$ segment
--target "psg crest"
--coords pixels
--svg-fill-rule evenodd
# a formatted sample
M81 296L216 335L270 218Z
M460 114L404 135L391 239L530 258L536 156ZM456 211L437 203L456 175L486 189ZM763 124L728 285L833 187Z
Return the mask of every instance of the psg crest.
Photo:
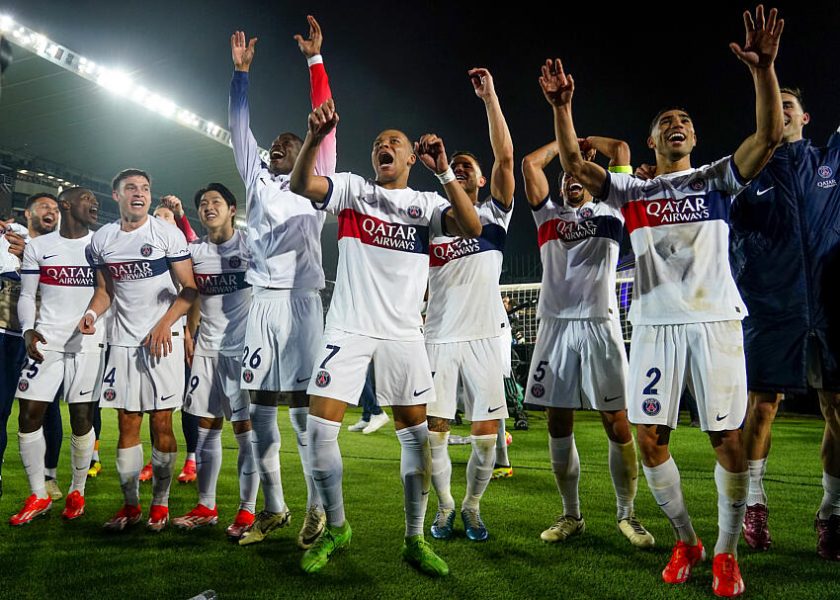
M703 190L705 186L705 182L702 180L696 180L691 183L690 186L693 191L698 191Z
M28 390L29 386L29 382L25 379L21 379L19 382L18 387L19 391L25 392L24 391Z
M642 405L643 410L647 415L652 416L658 415L661 409L661 405L659 401L654 398L647 398L643 400Z
M140 252L142 256L147 258L151 255L152 251L152 246L149 244L143 244L141 247Z
M407 212L408 216L412 218L418 218L422 217L423 211L419 206L413 205L408 207Z
M831 167L827 165L823 165L818 168L818 173L821 178L826 179L830 177L833 173Z
M315 382L316 386L323 388L330 384L331 378L330 374L324 370L320 370L317 374L315 378Z
M106 401L114 401L114 400L116 396L116 391L112 388L107 388L103 393L103 397L104 397Z
M243 379L246 383L250 383L253 381L254 377L253 372L250 370L246 369L243 373L242 375Z
M538 398L544 397L545 390L543 385L539 383L535 383L531 389L531 393L533 397Z
M589 207L585 207L580 210L579 213L580 218L587 219L592 217L593 216L593 212L591 208Z
M234 256L229 259L229 264L231 268L236 268L240 267L241 263L241 260L238 256Z

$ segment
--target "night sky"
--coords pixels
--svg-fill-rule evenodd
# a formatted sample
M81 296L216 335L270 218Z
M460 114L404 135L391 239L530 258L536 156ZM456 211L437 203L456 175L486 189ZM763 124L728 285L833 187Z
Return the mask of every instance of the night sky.
M251 75L252 129L264 148L278 132L289 130L304 134L308 108L308 73L292 35L307 32L305 14L315 14L325 33L323 53L341 120L338 133L338 169L370 175L370 142L382 128L403 128L411 138L432 130L442 136L449 150L470 149L489 165L492 160L483 106L466 77L467 68L480 65L490 69L513 136L517 165L524 155L553 138L551 113L537 85L539 65L548 56L559 56L576 79L575 116L578 132L624 138L632 146L634 164L653 159L645 144L649 120L663 104L686 106L694 118L700 141L693 160L696 166L732 152L754 126L754 96L748 71L727 48L730 41L743 42L742 4L723 3L631 4L613 10L591 2L592 8L569 8L558 2L553 8L527 12L535 3L511 3L509 12L480 10L485 3L315 2L113 2L13 0L3 7L13 18L108 67L122 68L148 88L165 92L176 102L218 123L226 123L227 96L231 70L229 36L235 28L260 38ZM840 123L840 71L836 63L840 54L840 2L777 3L786 21L777 67L781 83L802 86L812 121L805 134L822 144ZM512 222L509 249L522 253L536 253L534 228L519 179L516 198L519 203ZM418 164L409 184L417 189L438 189L437 182Z

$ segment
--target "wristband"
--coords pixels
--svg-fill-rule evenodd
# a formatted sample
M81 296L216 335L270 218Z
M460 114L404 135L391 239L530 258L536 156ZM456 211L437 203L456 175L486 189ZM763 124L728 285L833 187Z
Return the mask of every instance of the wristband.
M94 321L98 318L98 314L93 310L92 309L88 309L83 316L83 318L88 316L88 315L92 316Z
M628 165L616 165L608 167L609 172L613 173L617 173L632 174L633 172L632 167Z
M435 175L441 184L445 185L452 182L456 180L455 175L451 167L448 167L447 170L441 173L435 173Z

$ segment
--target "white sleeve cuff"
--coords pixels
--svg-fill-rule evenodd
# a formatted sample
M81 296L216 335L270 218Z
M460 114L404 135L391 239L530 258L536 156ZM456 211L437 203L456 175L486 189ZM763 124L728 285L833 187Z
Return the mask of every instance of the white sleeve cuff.
M317 54L313 56L308 58L307 57L307 61L308 67L311 67L316 64L322 64L323 62L323 58L321 54Z

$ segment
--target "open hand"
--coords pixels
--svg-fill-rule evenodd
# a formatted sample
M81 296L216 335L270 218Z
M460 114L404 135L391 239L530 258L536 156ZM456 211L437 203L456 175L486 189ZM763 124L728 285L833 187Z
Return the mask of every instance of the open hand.
M566 74L563 69L562 63L559 58L553 61L549 58L541 68L541 75L539 82L546 100L554 107L558 107L570 105L574 90L574 81L571 74Z
M323 40L322 31L316 19L312 16L308 14L307 19L310 27L308 39L304 39L299 33L293 37L297 42L300 50L307 59L312 57L320 53Z
M778 51L780 37L784 27L784 19L778 19L778 10L774 8L770 10L768 17L765 22L764 8L761 4L756 9L755 21L749 11L744 11L743 16L746 38L743 48L734 42L729 45L734 54L750 68L768 68L773 64Z
M255 54L255 45L258 38L251 38L246 45L246 40L245 33L241 31L236 31L231 37L231 49L234 66L236 71L249 71L250 66Z

